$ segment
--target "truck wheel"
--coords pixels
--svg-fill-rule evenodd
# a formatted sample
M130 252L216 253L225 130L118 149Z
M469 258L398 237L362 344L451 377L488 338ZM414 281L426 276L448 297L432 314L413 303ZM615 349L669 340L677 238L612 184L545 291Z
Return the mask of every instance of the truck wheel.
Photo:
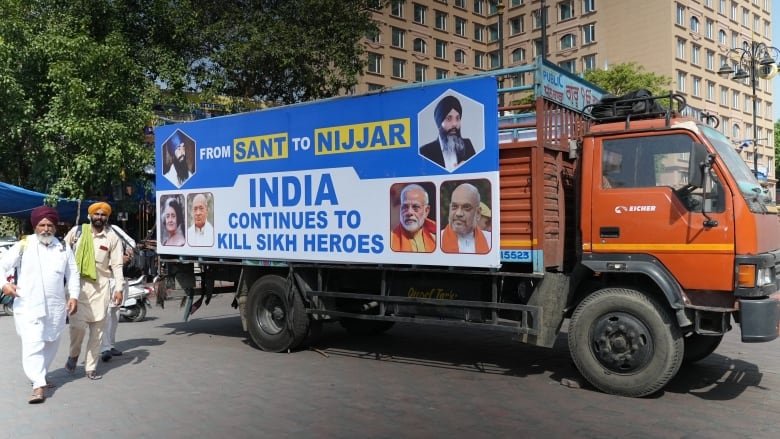
M293 349L301 343L308 333L309 329L309 320L302 300L299 294L295 293L290 294L287 289L287 283L284 278L276 275L266 275L255 282L250 289L246 311L248 328L253 342L262 350L272 352L280 352Z
M339 321L340 325L350 334L355 336L376 335L383 333L392 328L395 322L390 321L368 320L352 318L341 318Z
M723 335L711 336L692 333L684 337L684 349L683 364L690 364L696 362L705 358L715 351L723 339Z
M683 337L671 314L654 300L638 291L624 288L607 288L598 291L587 297L578 305L571 318L568 331L568 343L571 356L579 371L593 386L606 393L630 397L640 397L649 395L661 389L678 371L682 362L684 349Z

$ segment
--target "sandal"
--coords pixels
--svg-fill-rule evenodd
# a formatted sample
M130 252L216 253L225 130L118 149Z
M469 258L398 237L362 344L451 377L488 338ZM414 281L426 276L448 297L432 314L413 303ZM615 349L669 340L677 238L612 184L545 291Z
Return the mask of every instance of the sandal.
M65 368L69 373L73 373L75 371L78 357L68 357L67 362L66 360Z
M44 387L40 387L35 389L34 390L33 394L28 401L29 404L37 404L42 403L44 402L46 398L44 392Z
M91 380L98 380L102 379L102 375L99 374L95 371L88 371L85 376Z

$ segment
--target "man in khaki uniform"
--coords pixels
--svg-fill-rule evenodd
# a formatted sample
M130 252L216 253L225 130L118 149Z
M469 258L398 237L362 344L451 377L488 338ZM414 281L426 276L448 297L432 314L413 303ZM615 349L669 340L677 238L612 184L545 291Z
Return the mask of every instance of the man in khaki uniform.
M111 213L111 206L104 202L91 204L88 210L91 224L78 226L71 229L65 237L65 241L73 245L80 274L81 293L79 297L78 310L70 319L70 352L65 367L70 373L74 372L82 347L85 334L89 330L85 363L86 376L92 380L97 380L103 377L96 372L106 315L109 301L113 300L117 305L121 304L124 278L122 269L123 263L123 250L120 238L107 227L107 220ZM109 282L112 276L114 281L113 297Z

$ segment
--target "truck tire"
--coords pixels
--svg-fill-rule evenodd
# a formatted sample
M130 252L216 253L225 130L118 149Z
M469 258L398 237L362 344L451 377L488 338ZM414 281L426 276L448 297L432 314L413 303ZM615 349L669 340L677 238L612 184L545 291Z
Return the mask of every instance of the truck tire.
M303 302L298 292L288 292L286 279L276 275L266 275L257 280L250 289L246 311L248 328L252 340L260 349L270 352L280 352L294 349L301 343L308 333L309 329L309 318L305 311Z
M568 332L568 345L574 363L585 379L598 389L606 393L629 397L643 397L657 392L677 373L683 360L684 344L681 331L668 310L646 295L636 290L624 288L607 288L598 291L587 297L579 304L571 317Z
M707 357L715 351L723 339L723 335L711 336L692 333L684 337L684 350L683 363L685 365L694 363Z
M349 334L357 336L372 336L381 334L392 328L395 322L390 321L368 320L352 318L341 318L339 321L340 324Z

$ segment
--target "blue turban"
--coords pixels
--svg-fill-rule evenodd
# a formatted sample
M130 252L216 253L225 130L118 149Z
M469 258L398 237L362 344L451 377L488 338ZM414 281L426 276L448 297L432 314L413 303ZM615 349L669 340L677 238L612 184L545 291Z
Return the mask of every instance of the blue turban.
M177 132L173 134L173 135L170 139L168 145L168 150L171 155L174 155L174 153L176 149L182 142L181 138L178 132Z

